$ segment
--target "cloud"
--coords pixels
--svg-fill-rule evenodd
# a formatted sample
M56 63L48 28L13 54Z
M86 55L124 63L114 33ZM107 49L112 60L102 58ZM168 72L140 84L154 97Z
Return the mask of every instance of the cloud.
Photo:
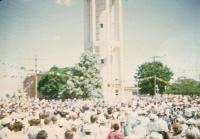
M71 6L74 0L56 0L56 4L62 4L67 6Z

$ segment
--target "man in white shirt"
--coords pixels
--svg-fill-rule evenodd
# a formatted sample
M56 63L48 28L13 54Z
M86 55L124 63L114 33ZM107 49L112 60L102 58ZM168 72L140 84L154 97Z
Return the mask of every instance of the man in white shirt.
M35 120L30 121L32 122L32 124L28 129L27 134L29 139L38 139L36 138L39 131L41 131L40 123L40 119L37 119Z
M8 129L10 128L8 128L11 121L12 120L8 117L5 118L1 120L1 124L3 127L0 131L0 138L3 139L7 139L7 138L11 131Z

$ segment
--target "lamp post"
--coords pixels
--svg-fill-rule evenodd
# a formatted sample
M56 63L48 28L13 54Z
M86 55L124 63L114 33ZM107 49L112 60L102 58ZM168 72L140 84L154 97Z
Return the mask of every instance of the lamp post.
M139 94L139 83L138 76L136 75L134 76L136 83L136 92L138 96Z
M156 58L161 58L167 55L162 55L164 56L154 56L150 58L153 58L153 72L154 76L153 74L154 80L154 96L157 92L156 85L157 84L156 79L157 78L156 75Z
M156 87L156 95L159 94L159 88L157 84Z
M165 94L167 90L167 88L166 84L164 88L165 90Z
M37 68L38 65L37 64L38 59L37 61L37 56L35 56L35 98L39 97L38 96L38 90L37 92L38 85L37 87L38 82L38 78L37 75L38 77Z

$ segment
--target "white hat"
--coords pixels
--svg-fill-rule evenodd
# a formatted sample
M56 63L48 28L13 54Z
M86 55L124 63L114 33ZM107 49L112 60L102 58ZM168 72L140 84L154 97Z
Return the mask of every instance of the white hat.
M136 126L133 130L134 135L135 135L141 138L145 138L143 137L146 136L147 132L144 126L140 125Z
M163 136L160 134L156 132L152 132L150 135L149 139L163 139Z
M154 120L154 121L158 119L157 115L153 114L150 114L149 118L150 120Z
M108 121L106 119L103 115L99 117L98 120L99 123L104 124Z
M188 110L185 111L185 116L187 117L191 117L192 116L192 112Z
M194 119L189 119L187 122L187 124L194 125L198 124L197 123Z
M62 120L59 120L58 123L59 126L65 126L66 125L66 121Z
M86 132L91 132L92 131L91 126L87 125L85 125L84 130Z
M8 124L12 122L12 119L8 117L5 117L7 118L3 118L1 121L1 124L4 125Z

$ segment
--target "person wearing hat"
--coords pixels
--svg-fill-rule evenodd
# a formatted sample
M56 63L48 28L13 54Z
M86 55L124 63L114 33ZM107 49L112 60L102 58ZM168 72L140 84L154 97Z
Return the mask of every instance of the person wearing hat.
M65 131L64 127L64 123L61 122L63 121L59 121L56 116L52 116L54 117L51 117L52 123L51 127L51 131L54 131L54 137L56 137L56 139L64 139L64 135Z
M97 135L94 133L93 132L94 129L90 128L92 127L88 125L85 125L84 128L84 135L80 138L83 139L97 139Z
M46 117L44 120L44 127L42 129L46 131L50 139L56 139L56 134L55 130L52 125L52 118L50 117Z
M180 123L175 123L172 125L173 131L173 135L172 133L171 139L182 139L182 133L181 135L182 131L182 127Z
M138 125L133 128L132 134L133 134L138 137L141 138L145 138L147 134L147 131L145 127L139 123L138 124Z
M0 138L2 139L6 139L10 133L11 132L9 128L10 128L11 118L7 117L1 120L1 124L3 127L0 131Z
M149 116L150 122L148 123L146 127L149 134L150 133L154 131L159 131L159 126L157 121L158 117L154 114L150 114Z
M200 112L198 112L196 116L197 117L197 121L196 119L198 129L200 130Z
M200 137L200 132L198 128L196 126L196 121L193 119L189 119L187 122L188 126L188 130L187 128L185 132L187 138L187 134L189 139L191 135L192 137L194 134L195 138L199 139Z
M158 127L158 131L163 131L168 132L169 131L167 123L164 119L163 121L163 116L160 112L158 115L158 121L157 119Z
M7 135L9 136L5 139L15 139L13 138L20 139L28 139L28 136L24 134L22 130L23 128L23 124L20 122L15 122L12 127L14 127L11 129L13 129L11 133Z
M56 135L56 139L65 139L65 138L64 134L66 130L65 131L64 124L62 121L58 121L57 124L52 126L52 128L53 128Z
M108 122L105 117L104 115L100 115L98 118L99 130L99 134L98 135L100 136L99 139L104 138L102 139L106 139L107 135L109 132Z
M40 119L32 119L30 122L30 127L28 129L27 134L29 138L30 139L37 139L37 135L39 131L41 131L40 123L41 123Z
M192 129L187 129L185 133L186 133L185 137L186 135L186 139L199 139L199 137L196 138L196 136L194 132L195 131L190 130Z
M157 132L152 132L148 137L147 135L147 139L163 139L163 136Z
M85 135L84 137L87 138L85 137L96 139L99 137L99 126L97 124L97 120L98 120L96 115L91 115L90 118L90 123L86 123L84 127Z
M147 111L141 110L139 109L141 108L137 108L137 110L136 110L138 114L137 120L138 120L142 123L140 124L146 127L147 125L150 121L149 117L146 115L148 114Z

